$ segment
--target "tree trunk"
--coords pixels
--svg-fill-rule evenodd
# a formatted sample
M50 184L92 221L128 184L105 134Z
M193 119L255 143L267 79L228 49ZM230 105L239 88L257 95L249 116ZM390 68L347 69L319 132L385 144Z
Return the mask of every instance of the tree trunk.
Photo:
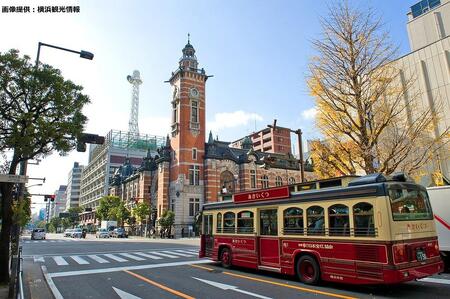
M10 244L10 240L12 221L12 195L13 183L0 183L0 190L2 198L1 202L2 208L2 226L0 238L0 284L5 284L9 282Z

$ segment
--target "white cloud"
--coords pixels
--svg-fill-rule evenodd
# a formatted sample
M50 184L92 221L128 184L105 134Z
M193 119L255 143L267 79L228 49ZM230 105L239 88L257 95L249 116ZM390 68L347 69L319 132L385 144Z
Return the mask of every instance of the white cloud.
M318 112L316 107L312 107L312 108L302 111L302 117L307 120L314 120L316 116L317 112Z
M211 130L215 132L222 130L220 129L229 128L243 126L247 125L251 121L262 121L263 117L255 113L250 113L240 110L233 112L229 112L219 113L215 114L213 121L207 123L207 131Z

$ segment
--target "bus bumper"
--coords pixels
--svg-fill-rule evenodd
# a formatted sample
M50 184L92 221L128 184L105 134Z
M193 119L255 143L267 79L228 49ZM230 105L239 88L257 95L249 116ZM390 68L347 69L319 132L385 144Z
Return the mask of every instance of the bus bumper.
M399 270L389 270L385 272L384 278L386 283L396 283L405 282L426 277L434 275L443 272L444 268L444 263L441 261L430 264L427 264L422 266L418 266Z

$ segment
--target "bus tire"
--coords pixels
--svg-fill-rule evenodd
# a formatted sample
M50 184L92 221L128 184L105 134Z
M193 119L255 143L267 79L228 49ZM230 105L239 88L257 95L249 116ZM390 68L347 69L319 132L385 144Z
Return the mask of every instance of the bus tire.
M221 250L220 259L222 267L226 268L230 268L232 264L232 254L230 249L226 247Z
M317 284L320 280L320 268L316 260L312 257L308 255L304 255L299 258L297 262L296 268L298 277L301 282L312 285Z

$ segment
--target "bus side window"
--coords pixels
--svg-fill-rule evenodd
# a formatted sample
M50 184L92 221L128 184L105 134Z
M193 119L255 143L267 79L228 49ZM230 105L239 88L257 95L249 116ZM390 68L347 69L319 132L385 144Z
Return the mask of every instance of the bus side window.
M349 223L349 210L347 206L340 204L336 204L328 208L329 220L329 235L336 236L350 236Z
M249 211L242 211L237 214L237 233L253 233L254 231L254 225L253 218L254 220L253 212Z
M324 223L324 210L322 207L318 206L313 206L307 209L307 225L308 223L307 234L310 235L323 235L325 234Z
M354 228L354 236L376 236L374 225L374 216L373 207L370 203L361 202L353 206Z
M222 233L222 214L220 213L217 214L217 219L216 232L218 233Z
M223 232L226 233L235 233L235 213L231 212L228 212L224 214L224 223Z
M302 234L302 236L304 231L303 210L295 207L291 207L284 210L283 214L284 222L284 226L283 230L284 234Z

